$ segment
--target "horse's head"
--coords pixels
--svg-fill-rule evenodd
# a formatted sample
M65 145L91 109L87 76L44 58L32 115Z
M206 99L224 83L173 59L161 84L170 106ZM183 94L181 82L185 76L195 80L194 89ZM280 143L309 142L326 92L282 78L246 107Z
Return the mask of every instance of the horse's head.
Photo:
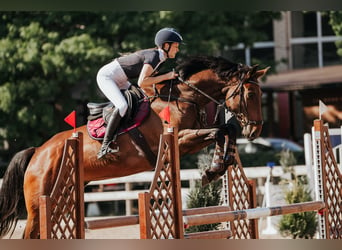
M263 122L262 109L261 111L262 92L258 83L258 79L265 75L269 68L269 67L261 70L257 70L257 66L249 67L244 66L242 73L236 76L236 80L234 85L230 87L226 95L225 103L229 111L233 113L236 117L240 124L242 128L242 133L247 139L252 140L256 138L260 135L262 128Z

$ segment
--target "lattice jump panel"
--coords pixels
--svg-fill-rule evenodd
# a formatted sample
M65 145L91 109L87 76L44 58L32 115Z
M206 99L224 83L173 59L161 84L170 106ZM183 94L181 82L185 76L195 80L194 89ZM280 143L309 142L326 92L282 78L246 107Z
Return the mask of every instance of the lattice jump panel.
M157 165L155 172L155 176L148 193L143 193L139 195L139 208L140 218L141 238L154 239L173 239L182 238L183 236L182 225L180 188L176 185L180 185L179 168L179 159L178 152L174 152L175 149L178 150L178 143L175 148L175 137L163 134L161 138L158 156Z
M231 207L233 211L254 208L256 207L256 195L255 184L248 179L245 174L239 157L237 152L236 154L237 164L229 166L227 171L223 178L223 200L225 204ZM258 238L258 228L256 219L250 220L235 220L231 222L227 222L227 227L232 231L233 235L232 239L254 239Z
M320 198L324 200L326 204L326 208L325 208L323 213L320 217L320 233L322 238L333 239L342 239L342 177L333 153L329 134L328 127L323 125L322 121L315 121L315 125L319 127L320 133L321 139L317 138L320 144L316 143L316 150L321 150L321 169L318 170L319 178L321 182L322 190L320 193Z
M83 176L82 167L80 163L82 159L83 149L79 144L80 142L76 139L68 139L65 143L63 157L56 182L50 195L43 198L46 202L45 206L45 211L41 211L41 224L46 226L46 232L41 233L43 238L60 239L69 239L84 238L84 224L83 219L84 215L83 202Z

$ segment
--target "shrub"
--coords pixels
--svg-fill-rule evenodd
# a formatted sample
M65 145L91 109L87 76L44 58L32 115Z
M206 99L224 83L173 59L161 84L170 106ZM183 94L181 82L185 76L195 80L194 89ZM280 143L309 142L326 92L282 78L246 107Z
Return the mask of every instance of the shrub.
M279 223L279 230L282 236L288 236L292 235L293 239L300 238L308 239L312 239L316 232L318 224L315 211L310 212L306 212L291 214L283 215ZM288 204L298 203L303 202L312 201L309 190L307 189L305 184L301 181L295 181L295 183L292 190L288 191L285 196L285 200L286 200Z
M191 188L189 194L187 198L187 208L194 208L212 206L219 205L221 200L221 196L222 182L218 181L213 182L203 187L200 181L196 181L194 187ZM212 152L208 152L198 155L198 167L200 172L203 173L204 170L210 166L212 158ZM217 230L221 223L213 223L215 224L210 224L194 226L190 227L185 231L189 233L194 232L210 231L213 230Z

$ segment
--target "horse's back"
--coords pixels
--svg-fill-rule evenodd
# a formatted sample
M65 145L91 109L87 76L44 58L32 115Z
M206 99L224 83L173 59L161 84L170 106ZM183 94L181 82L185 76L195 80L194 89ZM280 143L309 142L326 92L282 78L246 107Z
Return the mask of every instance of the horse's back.
M77 132L83 133L83 155L84 181L90 181L125 176L153 169L154 168L146 158L144 151L141 146L137 145L128 133L123 134L118 137L116 142L119 147L119 153L115 155L111 155L105 159L97 159L97 154L102 142L91 139L87 131L86 126L81 126L76 129ZM48 194L52 189L54 183L57 177L58 171L62 161L65 142L67 139L71 138L73 134L73 130L68 130L56 134L39 147L38 147L29 164L25 176L24 185L27 193L32 191L36 195ZM152 152L157 156L160 136L163 132L163 126L158 115L153 110L147 119L138 128L150 147Z

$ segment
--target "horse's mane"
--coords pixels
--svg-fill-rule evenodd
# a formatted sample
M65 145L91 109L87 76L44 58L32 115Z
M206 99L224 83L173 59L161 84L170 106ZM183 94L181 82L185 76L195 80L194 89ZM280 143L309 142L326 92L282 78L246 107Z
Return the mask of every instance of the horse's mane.
M226 80L230 78L234 74L242 69L245 69L242 71L246 72L246 69L249 68L248 66L232 62L222 57L206 56L194 56L185 59L179 63L176 69L180 76L184 80L188 80L190 76L194 74L204 70L209 69L213 70L221 79Z

